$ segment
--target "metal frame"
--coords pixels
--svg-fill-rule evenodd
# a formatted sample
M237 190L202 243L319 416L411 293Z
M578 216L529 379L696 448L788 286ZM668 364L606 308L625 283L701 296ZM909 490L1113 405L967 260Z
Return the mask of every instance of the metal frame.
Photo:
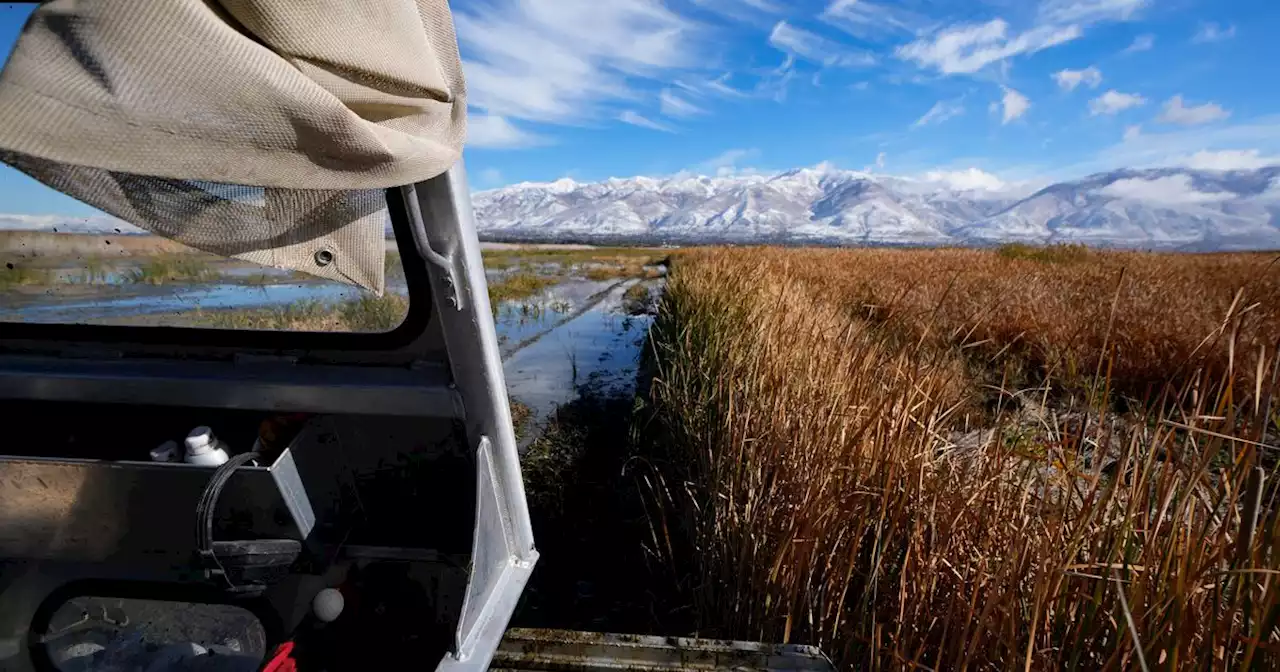
M393 333L378 335L303 334L67 325L0 325L0 399L28 399L355 414L407 415L461 420L467 445L475 448L476 494L470 574L452 652L439 662L439 671L486 670L537 559L481 255L464 170L460 164L430 181L388 192L388 202L410 289L410 319ZM94 564L67 565L56 575L42 575L38 558L20 559L0 573L0 598L31 608L69 579L142 579L119 567L95 573ZM0 661L7 666L15 652L4 652L6 632L0 632ZM24 571L34 572L14 584L13 578ZM183 581L180 572L159 579Z
M433 293L455 383L461 393L466 411L465 426L469 445L477 446L477 499L471 575L453 654L441 661L438 671L486 670L537 559L501 361L467 181L460 163L438 178L414 186L418 212L410 205L410 220L426 234L418 241L441 255L447 263L431 268Z

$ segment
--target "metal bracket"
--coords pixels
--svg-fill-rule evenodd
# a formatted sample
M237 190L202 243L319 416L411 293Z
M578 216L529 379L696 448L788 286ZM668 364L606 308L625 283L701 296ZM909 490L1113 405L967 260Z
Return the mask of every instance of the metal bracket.
M401 186L401 193L408 212L415 245L419 253L430 265L434 266L442 272L448 301L458 311L464 310L464 304L458 291L457 273L455 261L455 251L451 249L442 254L433 249L426 231L426 223L423 217L414 185Z

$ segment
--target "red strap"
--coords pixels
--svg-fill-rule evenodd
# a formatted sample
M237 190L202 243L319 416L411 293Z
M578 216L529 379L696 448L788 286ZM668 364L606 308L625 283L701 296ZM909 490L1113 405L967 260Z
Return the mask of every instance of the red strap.
M293 641L288 641L278 646L271 658L262 669L262 672L297 672L296 662L291 656L294 646Z

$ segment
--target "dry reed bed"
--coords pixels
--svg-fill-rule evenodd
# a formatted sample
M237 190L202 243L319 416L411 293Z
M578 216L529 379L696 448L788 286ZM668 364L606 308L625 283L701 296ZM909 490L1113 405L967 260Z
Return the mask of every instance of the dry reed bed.
M1242 389L1240 370L1272 372L1277 305L1274 279L1247 304L1233 303L1237 285L1266 264L1260 257L1105 256L1069 266L998 258L993 252L794 251L760 249L696 252L679 257L652 332L654 438L643 478L652 497L653 549L692 606L704 634L817 643L844 666L898 669L1204 669L1276 664L1280 659L1276 483L1258 446L1273 383ZM1057 353L1066 346L1079 365L1094 368L1105 351L1102 388L1134 376L1144 381L1185 358L1231 312L1226 334L1237 337L1235 368L1180 372L1180 390L1154 402L1167 415L1137 414L1123 433L1107 431L1105 402L1075 425L1046 421L1029 427L998 416L990 440L963 449L948 440L977 385L970 353L955 343L991 340L995 361L1015 356L1004 337ZM1208 343L1209 362L1229 362L1227 338ZM1120 265L1127 271L1113 312Z
M1061 383L1094 376L1104 346L1113 351L1112 378L1122 392L1142 398L1168 382L1182 383L1202 365L1218 376L1226 369L1229 350L1204 343L1225 328L1235 330L1237 354L1255 356L1260 347L1274 348L1280 338L1280 265L1277 254L1178 255L1088 251L1073 247L1050 248L1028 259L1014 246L1011 254L977 250L747 250L742 261L782 270L821 294L846 300L850 309L905 331L914 339L926 334L947 343L964 344L975 354L1017 365L1028 383L1050 376Z

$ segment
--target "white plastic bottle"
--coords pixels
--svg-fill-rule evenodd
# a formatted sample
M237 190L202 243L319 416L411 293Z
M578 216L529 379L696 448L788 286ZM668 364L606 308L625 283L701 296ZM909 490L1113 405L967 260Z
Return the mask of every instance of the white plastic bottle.
M185 452L184 459L186 463L204 466L220 466L229 459L225 444L218 440L209 427L202 426L193 429L185 440Z

